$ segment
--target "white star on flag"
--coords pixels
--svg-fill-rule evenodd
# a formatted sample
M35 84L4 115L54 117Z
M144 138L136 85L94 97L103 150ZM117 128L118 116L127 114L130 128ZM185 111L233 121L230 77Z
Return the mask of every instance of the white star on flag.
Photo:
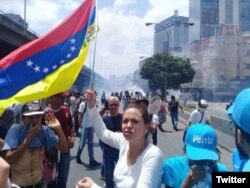
M71 46L71 49L70 49L72 52L77 49L76 48L75 46Z
M66 57L69 58L71 57L71 54L68 53Z
M46 73L50 70L48 68L44 68L43 72Z
M77 41L73 38L70 40L71 44L73 44Z
M40 67L36 65L34 69L36 71L34 72L39 72L40 71Z
M62 64L66 61L64 60L62 60L61 59L60 64Z
M28 61L27 62L27 66L33 67L32 66L33 62L30 60Z

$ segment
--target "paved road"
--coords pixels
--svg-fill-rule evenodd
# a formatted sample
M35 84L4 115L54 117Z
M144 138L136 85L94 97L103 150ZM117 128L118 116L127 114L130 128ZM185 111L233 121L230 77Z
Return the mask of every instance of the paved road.
M163 154L164 159L171 157L180 155L184 154L182 150L183 146L182 140L183 130L185 126L181 123L179 123L179 128L182 129L178 132L176 132L172 130L172 126L170 123L170 118L168 115L167 119L168 121L163 126L163 128L168 131L166 132L160 132L158 129L158 146L161 150ZM76 146L72 149L71 154L71 159L70 173L67 186L69 188L73 188L78 180L85 176L89 176L90 177L96 182L100 185L103 185L103 181L100 178L100 168L92 169L90 169L86 168L86 165L81 165L75 162L75 158L77 146L78 146L78 142L76 142ZM222 149L224 148L219 148L221 152L221 162L227 165L230 170L231 168L231 153L226 150ZM95 155L96 160L101 162L102 160L102 152L98 144L98 140L96 136L95 135L94 141L95 145L94 149ZM82 154L82 158L83 162L88 163L88 157L87 148L85 147ZM221 132L217 132L218 136L219 138L220 136ZM180 122L184 122L186 121L182 121Z
M207 110L208 114L211 116L216 116L226 120L229 120L229 118L227 114L226 113L226 109L225 111L227 103L210 102L208 102L209 106ZM188 106L192 108L196 108L197 104L197 101L187 101L186 104L186 106Z

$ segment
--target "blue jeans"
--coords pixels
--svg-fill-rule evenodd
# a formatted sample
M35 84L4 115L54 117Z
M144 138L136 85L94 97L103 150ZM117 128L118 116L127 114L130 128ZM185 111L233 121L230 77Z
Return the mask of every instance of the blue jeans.
M82 133L83 135L83 144L81 149L80 145L80 141L79 144L78 149L76 157L79 158L81 157L81 154L86 144L86 141L88 141L88 149L89 161L93 161L94 159L93 143L93 131L94 133L93 127L86 127L88 128L84 128Z
M101 166L101 176L105 177L104 176L104 144L100 139L99 141L99 145L103 153L103 162Z
M178 113L171 112L170 116L171 114L171 117L173 128L177 128L178 120Z
M57 183L57 187L60 188L66 188L68 176L69 175L70 163L70 151L67 152L61 153L60 154L60 160L58 166L58 170Z
M105 183L107 188L114 188L115 186L114 187L113 175L116 163L117 163L119 156L119 150L115 149L105 145L103 151L103 157L104 169Z

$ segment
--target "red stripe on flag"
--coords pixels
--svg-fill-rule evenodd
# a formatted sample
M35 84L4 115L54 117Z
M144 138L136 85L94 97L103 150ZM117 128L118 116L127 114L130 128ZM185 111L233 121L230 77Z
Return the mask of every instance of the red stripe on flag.
M61 42L68 38L72 35L79 31L80 29L88 24L88 22L91 10L94 8L93 1L95 0L85 0L79 7L79 8L70 15L59 25L50 32L44 36L35 40L30 42L14 51L5 57L1 60L0 61L0 70L2 70L6 68L11 65L15 64L22 60L27 58L35 54Z

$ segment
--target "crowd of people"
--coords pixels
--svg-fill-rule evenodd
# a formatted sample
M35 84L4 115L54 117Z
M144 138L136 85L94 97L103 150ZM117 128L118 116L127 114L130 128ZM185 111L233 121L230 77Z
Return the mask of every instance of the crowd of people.
M100 174L104 181L107 188L137 187L152 188L159 188L162 184L166 187L211 187L211 173L231 171L225 164L220 163L219 151L217 147L217 137L216 132L211 123L207 112L208 104L205 99L198 100L197 107L190 115L187 127L183 133L184 151L180 156L164 159L161 150L157 145L157 129L164 132L162 125L166 122L166 115L169 113L174 131L178 131L178 114L179 108L183 113L183 108L175 98L175 96L171 96L171 101L166 101L165 97L160 95L155 97L151 100L144 96L137 94L132 96L127 90L124 94L116 92L108 96L103 92L100 97L101 106L98 107L96 92L92 90L88 90L82 93L76 91L71 93L67 91L53 95L47 99L23 104L14 104L6 109L0 118L0 146L1 150L0 157L0 187L43 188L66 188L70 167L71 155L70 150L77 144L76 162L82 164L81 155L86 144L88 148L89 164L87 164L89 168L101 166ZM250 127L248 123L250 119L250 89L245 89L237 95L232 105L227 109L227 113L232 119L230 124L234 124L236 148L232 151L233 171L239 172L241 171L250 172ZM93 143L94 133L100 139L99 144L103 153L102 161L96 161L94 156ZM76 183L76 188L94 188L100 186L90 178L86 176ZM122 114L119 110L121 102L123 105ZM79 135L79 143L74 142Z

